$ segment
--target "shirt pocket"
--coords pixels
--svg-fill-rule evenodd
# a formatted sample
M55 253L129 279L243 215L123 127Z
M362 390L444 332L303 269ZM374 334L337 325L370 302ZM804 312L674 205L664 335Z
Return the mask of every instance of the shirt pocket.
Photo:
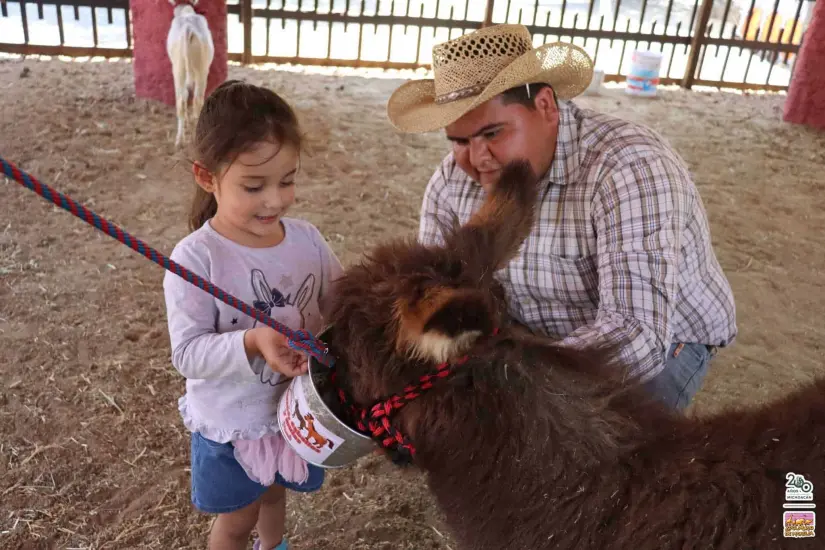
M569 306L580 308L597 308L599 300L598 295L598 275L595 256L576 258L568 258L544 254L533 258L532 265L526 271L526 281L529 288L528 292L536 301L553 303L562 307Z

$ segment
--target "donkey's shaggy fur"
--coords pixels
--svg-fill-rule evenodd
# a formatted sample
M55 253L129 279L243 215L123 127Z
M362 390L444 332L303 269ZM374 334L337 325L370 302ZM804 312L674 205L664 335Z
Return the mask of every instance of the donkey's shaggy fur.
M705 418L685 418L650 399L634 381L625 380L611 350L569 350L531 333L508 319L503 290L492 275L514 255L531 228L538 185L526 164L509 165L485 204L466 225L447 228L444 246L431 248L407 240L382 245L340 279L325 316L334 328L330 338L331 353L337 358L343 384L357 403L366 407L399 391L440 362L469 354L469 360L397 413L393 424L408 435L416 447L415 463L428 474L429 484L461 548L469 550L596 549L721 549L820 548L815 539L783 540L783 503L787 471L804 475L825 495L825 381L821 380L765 406L729 411Z

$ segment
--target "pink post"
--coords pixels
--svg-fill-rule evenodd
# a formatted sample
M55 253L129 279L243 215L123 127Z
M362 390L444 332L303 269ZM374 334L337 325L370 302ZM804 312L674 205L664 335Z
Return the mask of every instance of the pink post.
M175 106L175 95L171 64L166 51L166 40L173 15L173 8L168 0L130 0L134 41L133 68L136 97L156 100L171 106ZM195 7L196 12L205 16L212 34L215 51L207 82L206 95L227 79L227 8L225 2L216 0L200 0Z
M791 123L802 124L825 130L825 1L821 0L814 3L812 17L808 28L805 34L804 40L793 70L793 76L789 88L784 107L784 121Z

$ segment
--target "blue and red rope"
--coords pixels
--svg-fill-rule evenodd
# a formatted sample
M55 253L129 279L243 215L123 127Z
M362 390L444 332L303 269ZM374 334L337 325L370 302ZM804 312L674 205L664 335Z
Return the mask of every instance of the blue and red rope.
M293 330L221 289L167 257L139 239L130 235L115 224L111 223L69 197L57 191L0 157L0 166L6 176L33 191L45 199L64 209L103 232L129 247L140 254L229 305L256 319L284 335L288 340L290 347L314 357L320 362L328 366L332 364L332 359L325 345L306 330Z

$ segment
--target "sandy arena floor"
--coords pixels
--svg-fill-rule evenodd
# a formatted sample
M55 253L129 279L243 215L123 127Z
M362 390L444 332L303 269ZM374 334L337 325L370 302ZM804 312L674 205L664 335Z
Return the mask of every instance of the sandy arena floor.
M194 512L189 503L188 442L175 406L184 382L170 364L161 285L162 269L17 184L0 180L0 547L9 549L82 548L202 548L210 520ZM825 135L781 123L782 96L663 92L658 100L632 99L613 89L602 97L585 97L578 102L651 125L672 141L692 168L709 213L716 251L736 293L740 334L737 344L719 355L694 410L699 414L726 406L762 402L825 372L822 359L825 304L825 252ZM192 184L184 155L174 153L175 114L171 108L134 99L130 63L80 63L0 59L0 154L166 253L183 235ZM297 106L312 144L293 213L315 222L347 265L380 239L415 231L422 190L447 147L442 135L398 136L385 119L384 103L399 80L363 77L350 70L343 76L231 67L229 75L265 84L286 95ZM294 549L450 549L450 537L418 475L397 473L379 457L369 457L354 467L332 473L320 494L290 498L288 526Z

